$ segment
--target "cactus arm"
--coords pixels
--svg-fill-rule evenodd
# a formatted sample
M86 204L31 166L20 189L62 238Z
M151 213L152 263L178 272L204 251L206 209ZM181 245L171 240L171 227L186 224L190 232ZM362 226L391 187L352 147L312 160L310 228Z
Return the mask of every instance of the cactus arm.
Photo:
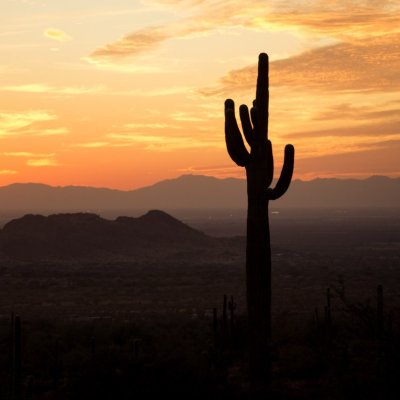
M290 184L292 178L294 166L294 147L290 144L285 146L284 162L280 177L274 189L268 189L268 198L271 200L275 200L281 197L287 190Z
M270 140L267 140L266 153L266 187L268 188L271 184L273 179L274 169L274 162L273 157L272 144Z
M258 132L259 128L258 111L255 100L253 102L253 106L250 111L252 123L253 123L255 133ZM258 139L258 135L256 133L254 139L253 143Z
M244 136L249 146L253 146L252 145L254 141L254 136L253 127L250 120L249 111L247 106L245 105L241 105L239 109L241 122Z
M234 104L233 100L229 99L225 101L225 138L228 152L233 161L238 165L243 167L249 162L250 155L246 148L244 144L243 139L236 120L234 108Z

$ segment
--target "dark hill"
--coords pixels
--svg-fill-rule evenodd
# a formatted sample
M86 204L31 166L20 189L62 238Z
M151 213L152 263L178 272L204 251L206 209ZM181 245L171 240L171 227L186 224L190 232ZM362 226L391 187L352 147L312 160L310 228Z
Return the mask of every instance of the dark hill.
M213 239L161 211L153 210L138 218L124 217L119 217L115 220L106 220L97 215L88 213L62 214L51 215L46 217L41 215L26 215L21 218L13 220L6 224L0 232L0 251L5 255L14 259L34 260L32 259L95 259L109 257L139 256L159 251L168 252L174 251L178 252L212 245Z

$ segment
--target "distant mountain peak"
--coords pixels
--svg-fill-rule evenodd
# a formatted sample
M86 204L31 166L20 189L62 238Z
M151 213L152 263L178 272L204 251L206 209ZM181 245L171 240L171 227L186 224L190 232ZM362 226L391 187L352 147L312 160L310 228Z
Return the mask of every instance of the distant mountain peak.
M46 184L42 183L30 182L16 182L14 183L13 183L0 187L0 189L7 188L55 188L58 186L53 186Z
M183 174L174 179L206 179L219 180L221 179L214 176L205 175L201 174L197 174L187 173L188 174Z
M389 181L395 179L399 179L397 178L392 178L387 176L381 175L373 175L365 179L367 180L374 181Z
M210 175L197 174L193 174L187 173L189 174L184 174L179 176L171 180L182 180L180 181L188 180L192 180L213 181L217 181L215 182L221 181L225 181L234 180L239 181L243 180L244 182L244 179L231 177L227 177L223 178L217 177Z
M176 219L169 214L161 210L155 209L151 210L150 210L140 218L144 218L163 219L174 220Z

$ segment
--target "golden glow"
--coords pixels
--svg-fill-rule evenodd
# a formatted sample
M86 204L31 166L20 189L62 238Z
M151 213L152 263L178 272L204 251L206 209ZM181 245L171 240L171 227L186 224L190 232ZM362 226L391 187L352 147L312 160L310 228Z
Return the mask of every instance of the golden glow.
M226 97L235 99L236 104L251 104L255 90L257 57L259 52L268 52L270 56L270 137L273 143L277 170L282 162L284 144L291 142L296 148L295 178L308 179L316 177L364 177L374 174L400 176L398 161L400 146L400 4L397 0L350 2L346 0L303 0L291 3L285 0L254 0L247 2L236 0L119 0L108 2L70 0L66 2L10 0L0 6L5 21L0 31L0 184L31 181L60 185L76 184L131 189L185 173L244 177L244 171L232 163L225 149L224 136L223 104Z

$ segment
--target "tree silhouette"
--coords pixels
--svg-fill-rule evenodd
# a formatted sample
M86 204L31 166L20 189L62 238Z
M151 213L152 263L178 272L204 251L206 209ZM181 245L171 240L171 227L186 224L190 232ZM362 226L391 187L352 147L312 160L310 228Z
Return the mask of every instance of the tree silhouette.
M241 105L239 111L244 138L250 147L250 153L246 148L236 120L233 100L228 98L225 102L225 136L228 154L236 164L246 169L248 203L247 226L246 265L246 278L247 300L249 335L249 352L250 376L255 386L268 387L271 379L271 255L268 210L269 201L279 199L288 189L292 177L294 164L294 147L286 144L283 166L279 180L274 188L270 188L273 178L274 163L271 142L268 138L269 76L268 55L262 52L259 56L256 98L250 111L246 105Z

